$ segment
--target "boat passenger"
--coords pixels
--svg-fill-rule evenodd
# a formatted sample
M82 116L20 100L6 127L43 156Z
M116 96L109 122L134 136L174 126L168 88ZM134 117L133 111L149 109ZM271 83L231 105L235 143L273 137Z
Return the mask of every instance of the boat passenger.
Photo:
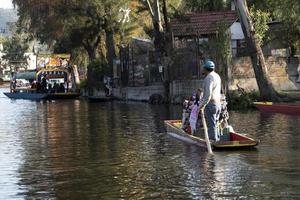
M11 93L15 92L16 86L16 73L12 72L11 71L11 76L10 87L10 91Z
M57 82L55 82L53 87L53 91L56 93L59 92L59 86Z
M191 108L191 113L189 118L190 128L191 126L192 135L194 135L195 134L198 123L198 117L200 109L199 105L200 101L201 97L202 99L203 94L201 90L202 89L198 89L196 93L196 94L193 95L193 104Z
M12 83L12 92L16 92L17 81L15 79Z
M54 93L52 86L52 84L50 83L48 83L48 92L53 93Z
M47 81L45 77L42 78L41 88L43 93L47 92Z
M36 92L39 93L41 92L42 88L41 84L38 80L36 83Z
M214 62L210 61L208 61L203 65L205 78L203 84L203 98L201 98L199 104L199 108L201 109L205 108L205 112L206 118L208 121L208 130L209 138L212 140L219 141L220 137L218 131L218 121L221 110L221 79L219 75L213 70L215 70L215 66Z
M36 89L37 85L36 86L36 81L32 81L31 85L31 89Z
M193 104L189 119L190 126L191 130L191 134L194 135L196 131L197 121L198 120L199 108L200 108L197 101L196 100L194 104Z
M65 91L64 83L60 83L58 90L60 93L64 93Z
M189 121L191 111L193 104L193 100L191 96L189 99L184 101L183 104L182 122L182 124L181 128L185 131L190 134L192 133Z

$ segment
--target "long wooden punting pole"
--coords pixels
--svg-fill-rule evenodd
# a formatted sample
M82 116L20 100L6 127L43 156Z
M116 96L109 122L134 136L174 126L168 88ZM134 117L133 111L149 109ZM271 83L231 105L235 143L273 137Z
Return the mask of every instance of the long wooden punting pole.
M210 141L209 142L208 131L207 126L204 114L204 108L199 112L201 112L201 116L204 130L206 143L207 145L208 153L213 154Z

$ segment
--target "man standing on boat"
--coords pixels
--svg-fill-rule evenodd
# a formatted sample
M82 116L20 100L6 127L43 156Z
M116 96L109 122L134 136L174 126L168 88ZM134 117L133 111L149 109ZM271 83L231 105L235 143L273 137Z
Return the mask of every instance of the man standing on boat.
M204 108L205 108L205 112L206 118L208 122L208 134L210 139L213 140L218 141L220 137L219 136L218 130L217 123L221 110L221 79L219 75L213 70L215 70L215 66L214 62L210 61L206 61L203 67L204 68L204 72L205 78L203 84L203 96L200 100L199 106L200 110Z

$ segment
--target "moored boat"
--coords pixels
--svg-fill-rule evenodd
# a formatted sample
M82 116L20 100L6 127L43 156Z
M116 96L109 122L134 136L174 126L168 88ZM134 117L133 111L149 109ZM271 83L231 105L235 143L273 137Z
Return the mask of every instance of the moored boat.
M88 98L90 102L106 102L115 100L116 98L112 96L107 96L109 97L105 96L89 96Z
M213 149L234 149L238 148L239 149L244 148L255 147L260 142L244 135L238 133L232 132L230 132L229 138L230 139L225 141L211 142L211 145ZM167 132L167 133L178 139L182 140L182 141L196 145L202 147L207 147L206 143L205 138L201 138L196 136L191 135L187 133L183 130L181 128L181 120L166 120L164 121Z
M287 114L292 115L300 115L300 104L284 103L263 102L262 102L254 102L255 107L259 110L263 112L270 112Z

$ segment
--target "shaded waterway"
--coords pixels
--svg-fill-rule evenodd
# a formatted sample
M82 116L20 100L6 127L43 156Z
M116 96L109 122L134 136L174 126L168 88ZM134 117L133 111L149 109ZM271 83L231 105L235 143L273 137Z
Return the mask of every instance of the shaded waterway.
M231 123L237 131L247 134L260 140L261 144L255 150L245 151L215 152L213 156L208 156L205 149L185 144L167 135L163 125L163 120L180 118L181 112L180 106L152 106L144 103L130 102L90 103L83 100L67 101L35 102L23 100L11 100L3 96L1 88L0 104L0 199L155 199L298 199L300 195L300 117L277 114L262 114L256 111L246 112L231 112Z

